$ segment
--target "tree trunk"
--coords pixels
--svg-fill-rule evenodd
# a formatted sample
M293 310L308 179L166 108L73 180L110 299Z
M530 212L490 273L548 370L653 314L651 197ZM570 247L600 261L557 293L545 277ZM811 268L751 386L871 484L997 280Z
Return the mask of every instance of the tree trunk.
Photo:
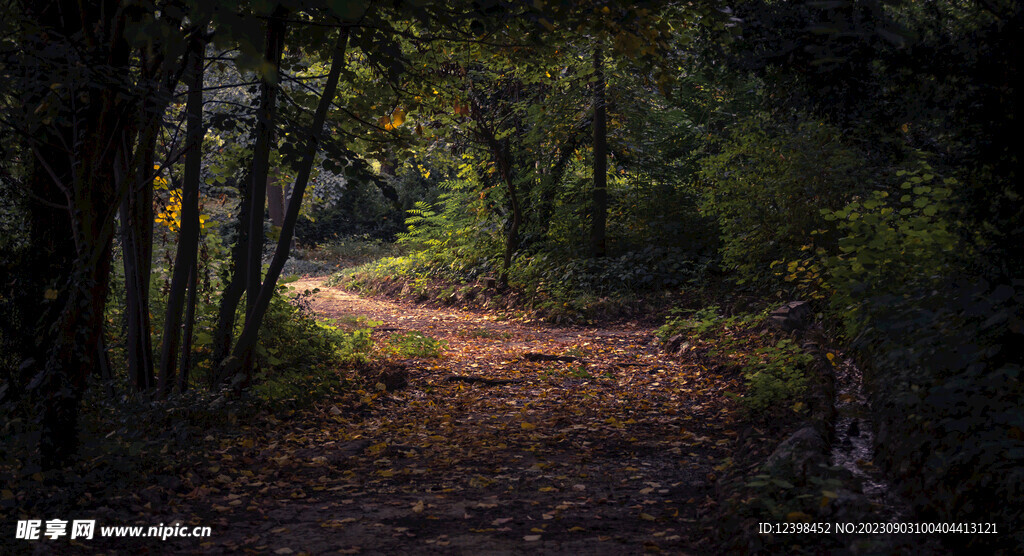
M185 313L184 327L181 351L181 360L177 384L179 392L185 392L188 388L192 362L192 345L197 294L197 286L198 266L194 264L190 273L188 288L188 298Z
M269 177L270 154L273 142L280 61L282 56L285 31L284 8L278 8L269 20L266 34L265 51L265 60L270 63L272 69L270 73L264 75L260 85L260 101L255 129L256 141L254 148L251 174L249 223L248 236L249 240L246 267L247 318L251 312L259 292L262 279L261 274L264 231L264 213L266 209L266 194Z
M553 167L548 169L541 177L540 192L537 208L537 221L540 226L539 240L544 240L549 232L559 185L560 185L571 156L575 151L578 140L573 138L558 150L558 157Z
M241 194L237 226L238 239L232 249L232 263L231 276L227 285L222 292L217 324L213 337L213 363L215 368L219 368L224 359L230 355L236 312L241 299L245 292L246 257L248 250L248 239L249 201L251 180L243 179L240 183ZM211 377L211 386L228 378L212 372Z
M181 218L174 267L165 316L160 368L159 395L166 398L175 382L176 361L181 333L183 307L191 276L196 276L199 235L199 187L202 157L202 140L205 133L202 122L203 106L203 69L205 57L205 43L197 37L190 46L188 56L190 80L186 108L186 159L182 189ZM185 323L185 328L191 332L191 323Z
M510 150L507 139L502 146L499 156L503 162L499 165L507 188L507 192L512 211L512 216L507 235L501 277L501 282L507 286L508 274L514 253L519 247L519 232L522 222L522 207L517 188L512 173L511 165L512 165Z
M264 242L264 216L266 200L266 186L269 174L270 154L273 141L279 71L286 31L285 19L286 9L279 6L269 20L266 35L264 59L270 63L272 69L261 81L260 101L256 125L256 142L254 147L251 176L248 239L248 252L246 261L246 321L251 319L262 284L262 254ZM241 362L246 381L250 381L254 362L250 357Z
M285 202L283 189L280 182L273 177L268 177L266 184L266 190L268 211L271 223L279 228L283 225L284 217L284 210Z
M160 128L160 114L154 112L148 115L137 141L135 161L130 169L135 171L123 177L131 182L122 200L120 212L123 263L125 278L125 306L127 337L126 342L128 372L137 391L147 391L154 386L153 363L149 297L152 262L153 218L153 167L155 159L156 138Z
M287 210L273 258L269 266L266 278L262 285L253 308L247 316L243 330L233 351L232 357L225 361L224 374L235 372L237 367L252 359L261 323L277 285L277 281L289 255L290 247L305 190L307 186L318 149L327 113L335 96L342 68L345 64L345 55L349 31L349 27L342 27L332 57L331 68L309 130L306 151L300 165L288 204Z
M606 255L607 183L607 158L608 154L607 141L606 117L605 79L603 67L603 54L600 48L596 48L594 52L594 66L596 81L594 87L593 151L593 175L594 183L592 205L592 224L590 236L590 252L593 257L602 257Z
M57 106L59 124L44 122L26 141L26 151L33 155L37 173L32 180L35 195L44 199L57 190L67 213L58 220L71 224L33 238L45 245L53 234L65 234L56 243L62 247L73 241L73 256L71 265L52 268L54 296L48 291L35 302L43 304L39 332L32 352L46 357L25 362L35 375L30 384L42 404L40 444L41 462L46 469L65 465L76 450L78 406L89 374L100 366L98 349L104 332L104 304L108 289L112 238L115 230L115 213L122 194L115 173L120 145L130 133L132 108L119 80L111 77L128 74L129 48L123 37L125 16L114 0L104 0L96 6L57 1L26 4L23 14L32 25L26 26L26 41L42 47L38 56L31 79L56 80L72 87L68 98L81 99L81 107ZM77 52L82 58L78 65L93 73L87 87L65 79L70 70L66 52Z

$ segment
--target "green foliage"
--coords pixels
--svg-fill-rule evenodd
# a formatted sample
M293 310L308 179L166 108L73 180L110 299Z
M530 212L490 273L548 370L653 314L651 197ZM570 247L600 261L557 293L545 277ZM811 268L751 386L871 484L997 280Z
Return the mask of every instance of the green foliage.
M755 333L766 314L746 313L722 317L718 305L712 305L693 311L676 310L655 333L665 343L682 334L688 344L700 344L710 356L722 357L732 364L739 363L746 387L742 402L753 415L770 416L800 400L808 387L807 367L814 358L790 338L781 338L776 341L762 329Z
M743 399L744 404L755 413L767 413L771 410L799 400L805 392L808 384L807 367L813 360L813 356L805 352L791 339L780 339L776 344L757 349L747 356L742 372L747 383L747 392Z
M442 183L444 190L436 207L424 202L418 202L409 210L406 222L407 230L397 235L397 243L431 255L428 272L437 276L473 278L489 271L496 266L502 243L496 222L483 210L489 196L474 194L472 181L459 180Z
M318 399L340 392L350 387L349 380L338 372L341 367L355 363L366 363L373 348L372 330L379 322L362 319L356 321L356 327L348 332L332 322L316 318L303 303L313 291L299 293L290 301L282 295L275 296L261 328L261 340L255 351L262 371L253 385L253 391L260 397L272 403L301 403Z
M833 315L843 324L846 335L863 356L879 431L880 461L887 463L903 480L914 503L945 515L978 515L984 499L1019 487L1020 467L995 454L1020 453L1024 423L1018 412L1022 394L1019 351L1009 346L1019 345L1021 293L1020 282L990 283L962 273L966 262L977 258L975 249L984 242L967 240L972 234L956 233L964 228L952 203L962 185L957 180L943 176L928 163L918 162L914 168L897 173L903 182L891 192L875 192L836 210L823 210L825 219L835 225L839 238L834 255L819 249L814 260L825 269L824 285ZM1000 507L1000 519L1015 520L1022 514L1018 504Z
M411 331L409 332L393 334L389 339L389 346L398 356L408 358L440 358L447 347L447 342L429 337L422 333L417 331Z
M863 156L844 141L839 129L810 119L790 125L779 125L762 116L743 120L732 128L726 138L716 145L718 152L701 160L701 175L707 184L703 208L718 219L722 235L721 256L725 265L735 270L740 283L771 283L774 279L770 270L772 261L796 259L813 231L824 228L823 208L838 209L865 187Z
M759 473L752 476L745 483L747 497L745 501L748 506L743 510L761 518L769 517L779 523L817 514L839 496L837 492L844 486L844 482L837 476L836 469L822 468L807 476L807 480L795 484L790 481L798 480L798 477L787 477L780 473Z
M927 163L922 162L917 169L897 173L906 179L900 186L901 196L894 202L888 192L873 192L862 201L855 201L838 210L821 210L825 220L834 221L841 236L838 243L839 254L827 258L825 262L829 275L828 284L833 290L831 301L841 314L849 337L856 336L865 324L864 306L874 299L886 296L898 296L915 289L927 288L948 275L958 242L950 217L950 199L957 182L951 178L940 179Z
M656 334L663 342L679 334L684 334L696 339L707 338L720 334L730 329L743 328L748 328L763 320L764 316L755 314L745 313L726 317L721 315L721 308L717 305L710 305L694 311L681 309L672 309L670 316L666 318L666 323L657 329Z
M649 246L617 256L598 259L586 258L561 259L554 254L539 254L535 256L521 258L510 274L510 283L550 295L556 299L563 299L584 293L599 296L632 294L674 288L700 281L707 269L708 263L707 259L695 261L690 253L677 249L654 246Z
M7 179L0 177L0 253L4 258L5 263L9 260L13 260L13 255L28 245L28 212L23 205L21 192Z
M313 367L330 367L353 361L365 361L372 346L371 331L379 322L366 321L363 327L346 333L332 323L316 318L304 303L314 292L309 290L295 295L290 301L282 295L275 296L268 311L261 330L258 354L261 363L275 370L295 370ZM283 294L287 286L282 286Z
M295 249L285 267L284 274L289 275L306 275L327 274L338 271L339 268L349 268L401 253L401 248L392 243L365 235L334 238L314 246L299 247Z

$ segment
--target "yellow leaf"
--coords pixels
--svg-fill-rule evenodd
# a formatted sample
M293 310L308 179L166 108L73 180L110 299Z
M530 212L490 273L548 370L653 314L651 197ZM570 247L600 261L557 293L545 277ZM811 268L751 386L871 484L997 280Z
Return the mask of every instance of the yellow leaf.
M391 117L394 127L400 126L404 123L406 114L400 106L394 110Z
M533 430L537 428L534 424L526 422L524 422L520 425L523 430Z
M44 293L44 298L48 300L54 300L56 299L58 295L58 291L54 289L47 289Z
M649 514L645 513L641 513L639 516L642 520L649 521L655 521L656 519L655 517Z
M554 487L548 486L544 487L538 488L539 492L552 492L558 490Z
M421 500L420 500L413 505L412 509L414 513L421 513L425 510L425 505L423 501Z

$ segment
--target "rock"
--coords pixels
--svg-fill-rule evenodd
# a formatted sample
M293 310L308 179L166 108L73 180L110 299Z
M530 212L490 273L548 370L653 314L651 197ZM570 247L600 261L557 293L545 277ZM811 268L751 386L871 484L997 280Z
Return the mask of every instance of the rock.
M825 511L829 517L837 521L852 522L862 522L867 518L871 508L871 505L867 497L863 494L843 489L838 492L838 497L830 502Z
M493 277L482 277L480 280L480 284L487 289L495 289L497 286L497 279Z
M674 353L678 351L683 342L686 340L687 336L682 334L676 334L668 339L665 344L664 350L669 353Z
M780 444L768 459L766 463L766 468L771 474L786 475L797 477L806 477L818 464L828 464L828 446L821 434L812 426L808 425L798 430Z
M805 301L793 301L783 305L772 312L768 322L786 332L798 330L803 330L809 327L813 319L813 313L809 304Z

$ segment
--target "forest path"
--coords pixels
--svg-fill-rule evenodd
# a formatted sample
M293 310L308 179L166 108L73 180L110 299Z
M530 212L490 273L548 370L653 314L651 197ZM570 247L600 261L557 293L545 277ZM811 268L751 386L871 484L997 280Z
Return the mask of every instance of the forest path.
M430 307L379 298L364 298L340 289L324 287L319 279L304 279L290 285L300 290L321 288L311 299L312 310L329 319L358 315L381 321L374 338L415 330L448 344L440 358L391 360L391 368L404 368L401 388L367 393L375 398L362 415L352 415L335 406L323 407L310 418L289 422L224 448L220 467L255 470L247 480L213 467L203 472L219 488L200 494L227 527L203 547L209 552L250 549L261 553L476 554L631 554L657 550L672 553L708 552L708 531L701 531L698 519L708 508L717 460L731 448L735 435L728 427L733 408L723 392L731 383L695 362L669 360L659 350L651 327L624 325L609 327L557 327L497 320L493 315ZM566 360L542 360L542 355L563 356Z

